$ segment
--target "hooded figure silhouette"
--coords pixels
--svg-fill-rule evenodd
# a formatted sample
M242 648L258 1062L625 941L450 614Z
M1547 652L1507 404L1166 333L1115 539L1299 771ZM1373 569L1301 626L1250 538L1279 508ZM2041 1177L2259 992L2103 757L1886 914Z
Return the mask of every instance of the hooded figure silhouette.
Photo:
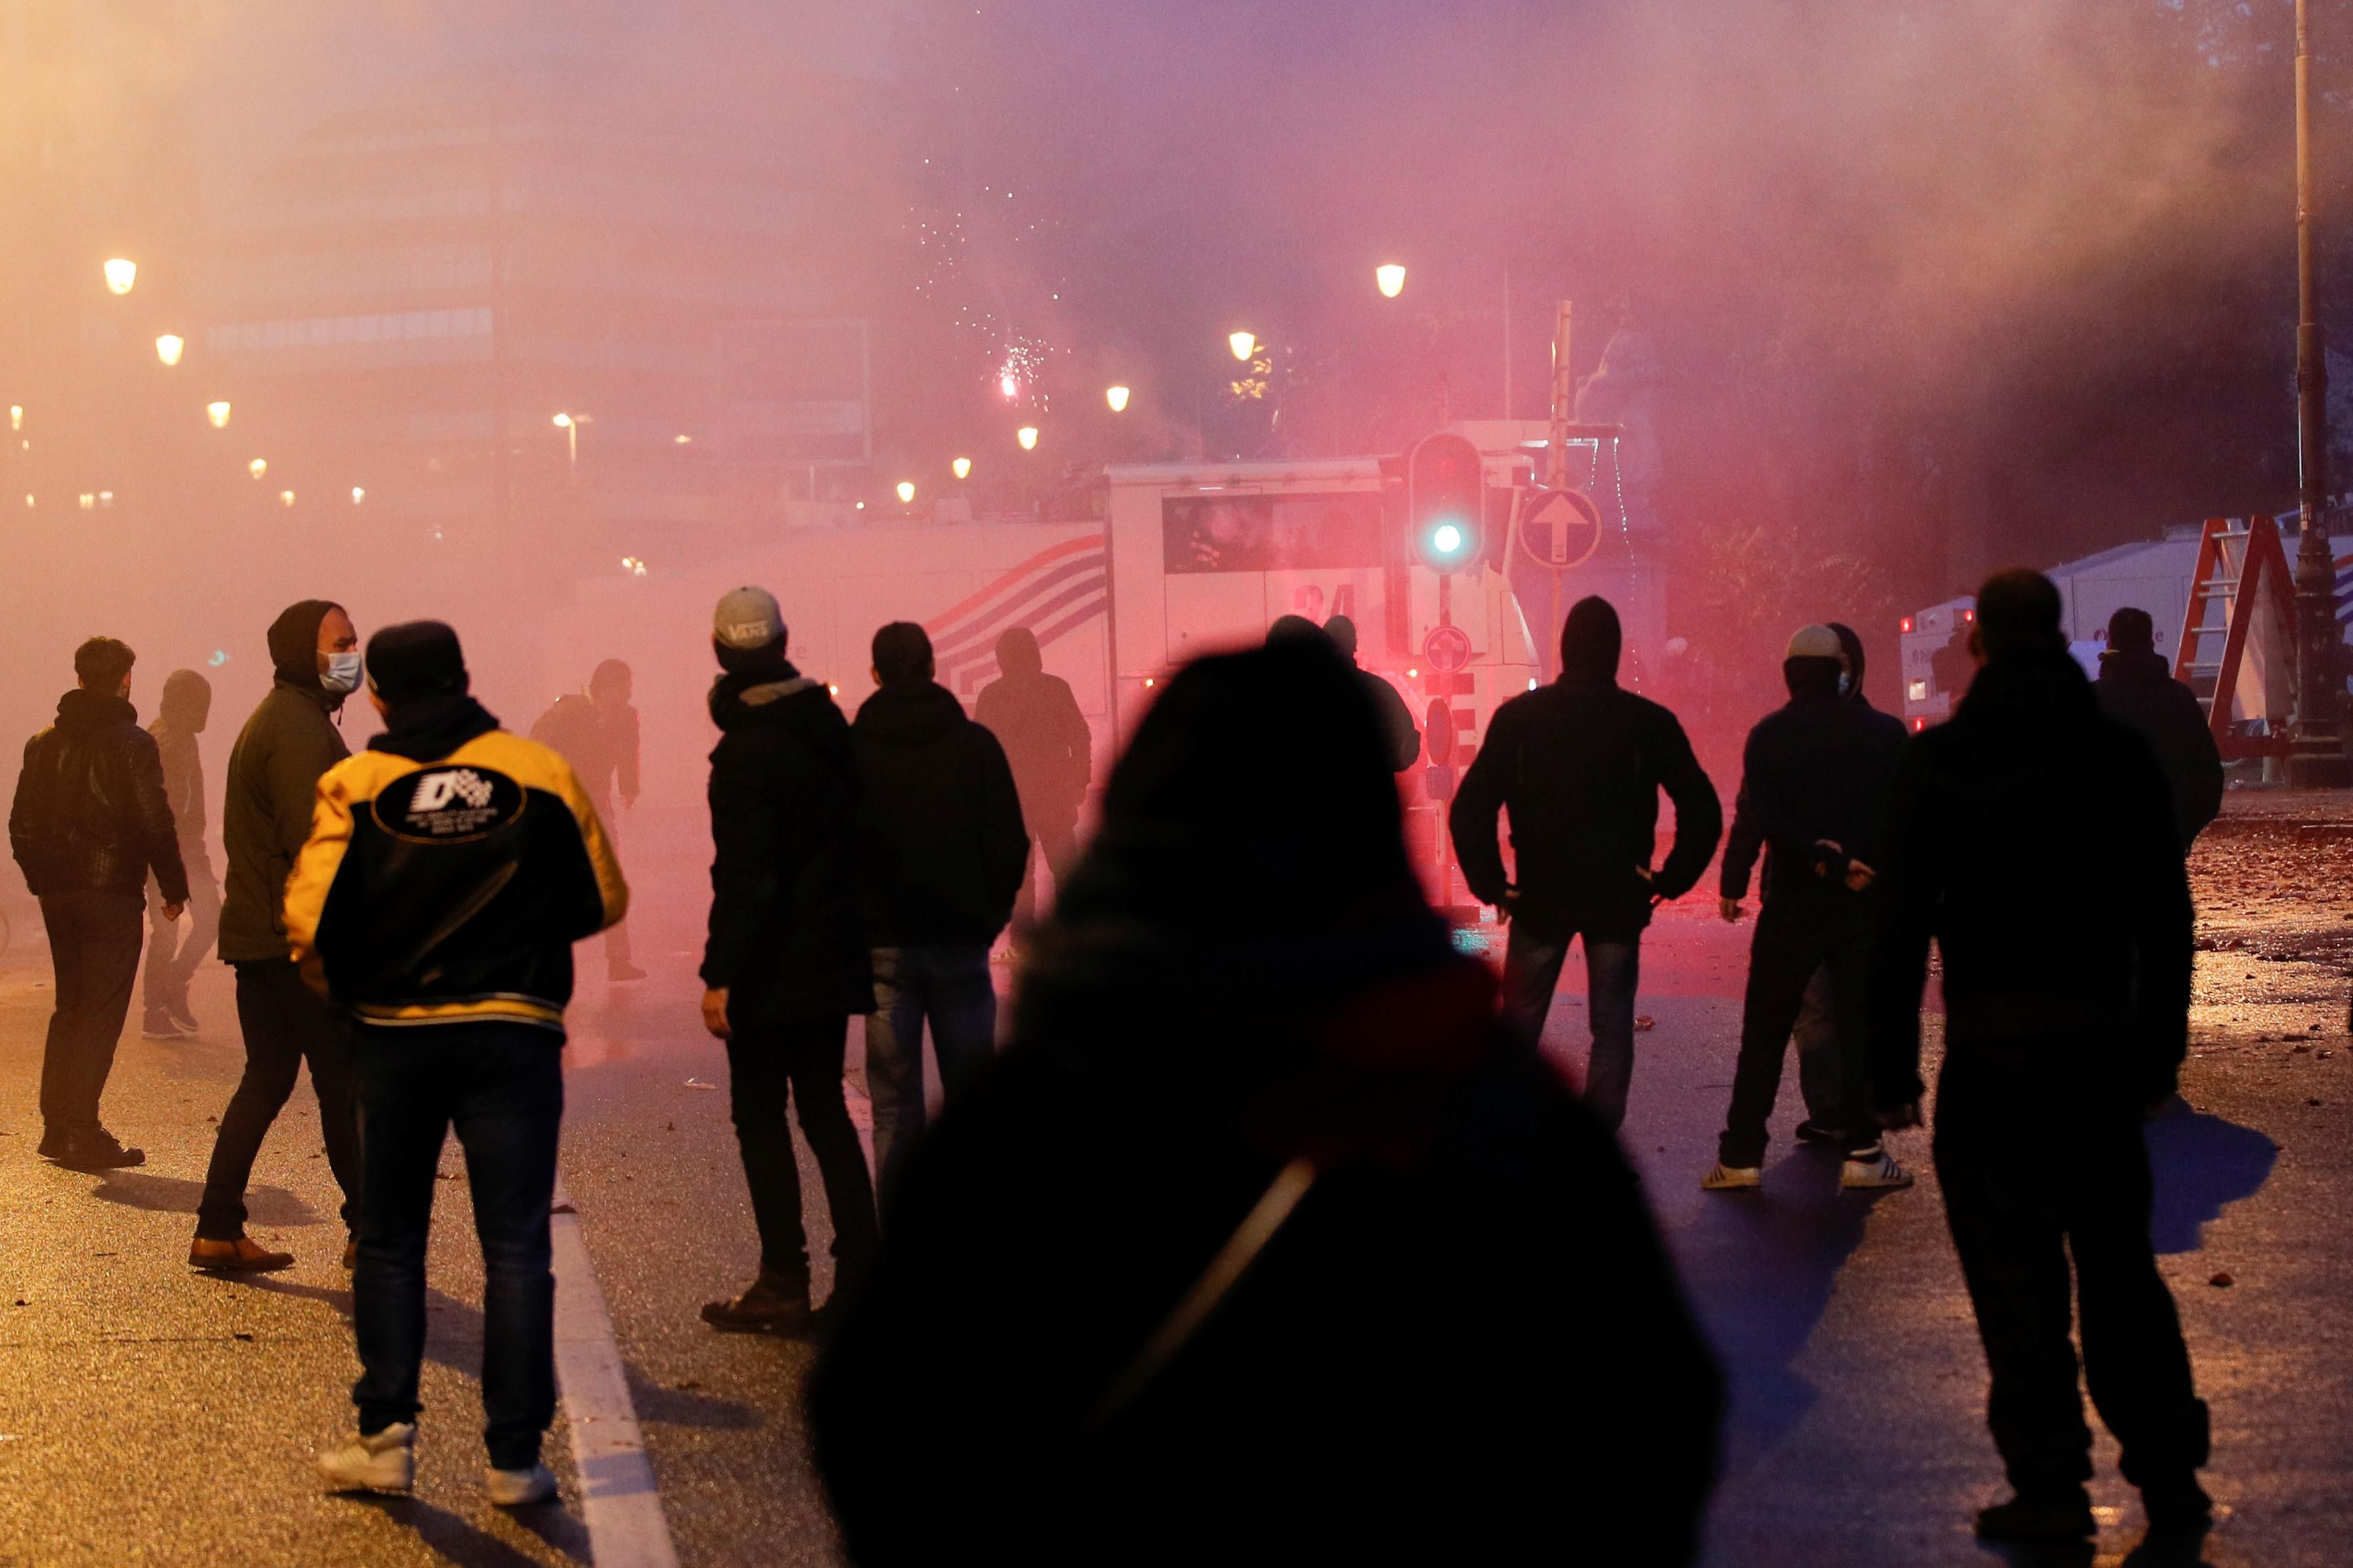
M1092 732L1067 682L1044 671L1042 651L1032 629L1017 626L1000 634L995 649L1001 677L980 689L974 717L997 736L1014 774L1027 832L1047 862L1058 892L1077 858L1076 831L1079 812L1092 778ZM1026 872L1014 913L1015 930L1024 930L1032 921L1037 902L1034 861Z

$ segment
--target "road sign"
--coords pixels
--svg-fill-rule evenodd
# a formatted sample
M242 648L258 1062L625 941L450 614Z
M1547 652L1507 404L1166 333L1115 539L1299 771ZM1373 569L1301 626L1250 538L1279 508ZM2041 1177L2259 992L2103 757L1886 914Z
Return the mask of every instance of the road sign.
M1423 649L1424 659L1435 669L1446 673L1457 672L1467 667L1473 652L1469 636L1458 626L1445 625L1432 628L1426 637Z
M1589 558L1599 547L1601 532L1600 509L1582 490L1530 491L1524 501L1517 533L1522 549L1539 565L1556 572L1571 569Z

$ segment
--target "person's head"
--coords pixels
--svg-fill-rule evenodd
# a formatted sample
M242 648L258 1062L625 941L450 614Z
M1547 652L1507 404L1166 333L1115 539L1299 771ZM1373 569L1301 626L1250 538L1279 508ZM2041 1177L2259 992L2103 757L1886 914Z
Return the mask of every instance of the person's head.
M1987 664L2065 652L2067 642L2061 626L2064 608L2059 591L2047 576L2030 569L2011 569L1991 575L1981 587L1977 599L1974 640Z
M332 601L305 600L288 606L270 626L266 639L276 676L290 684L339 698L358 688L360 675L359 637L345 607Z
M1356 658L1359 642L1358 630L1352 618L1345 615L1335 615L1324 623L1324 631L1342 654L1353 661Z
M1828 623L1830 630L1838 637L1845 660L1845 668L1840 682L1841 694L1858 700L1862 698L1866 663L1864 647L1859 634L1844 623Z
M633 697L633 676L629 665L617 658L608 658L602 661L592 673L587 685L588 696L599 705L627 706Z
M435 698L464 695L470 689L470 678L456 631L444 622L421 620L388 626L371 637L366 653L366 678L371 699L380 713L391 721L408 705Z
M1828 626L1810 625L1797 629L1786 647L1784 664L1785 683L1794 699L1832 698L1840 694L1840 680L1846 668L1844 652L1836 633Z
M746 584L723 594L713 613L713 651L722 668L732 674L761 672L785 664L787 632L777 600L765 589Z
M1307 617L1294 614L1286 614L1277 618L1269 627L1266 640L1269 646L1287 642L1318 644L1327 647L1333 646L1324 628Z
M885 688L922 685L932 681L935 670L934 648L926 631L918 624L904 621L890 623L878 629L871 641L871 672L877 685Z
M2154 653L2154 621L2149 613L2143 609L2126 606L2117 609L2112 616L2107 627L2107 645L2112 651Z
M995 651L999 672L1006 676L1036 676L1043 671L1042 653L1033 630L1025 626L1008 627L997 637Z
M181 668L173 671L165 679L159 701L159 714L186 733L201 733L207 725L212 689L206 678L194 669Z
M1581 685L1606 684L1615 681L1622 648L1622 631L1617 612L1608 600L1593 595L1577 602L1564 620L1560 638L1562 679L1568 683Z
M128 645L111 637L91 637L76 648L73 663L79 688L100 694L128 698L136 655Z

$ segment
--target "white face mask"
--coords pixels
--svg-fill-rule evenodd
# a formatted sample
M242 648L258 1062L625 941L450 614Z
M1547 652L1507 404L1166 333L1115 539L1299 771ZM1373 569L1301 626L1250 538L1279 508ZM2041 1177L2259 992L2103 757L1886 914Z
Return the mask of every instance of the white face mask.
M320 678L321 686L331 694L348 694L356 690L361 683L363 672L363 656L357 651L331 653L327 657L328 668Z
M1841 671L1838 683L1839 694L1843 697L1852 695L1853 689L1853 675L1849 671Z

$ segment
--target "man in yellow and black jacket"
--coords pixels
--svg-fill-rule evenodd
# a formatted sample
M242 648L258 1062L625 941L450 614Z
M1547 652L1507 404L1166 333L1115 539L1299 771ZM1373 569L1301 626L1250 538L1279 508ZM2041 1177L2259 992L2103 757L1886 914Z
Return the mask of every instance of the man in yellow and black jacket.
M628 895L601 824L574 770L549 747L510 734L472 698L457 634L444 624L422 620L380 630L367 647L368 688L388 730L321 778L311 830L286 890L285 928L305 978L354 1019L355 1100L366 1162L354 1278L358 1437L319 1457L320 1472L334 1489L407 1490L413 1483L415 1422L426 1326L424 1263L439 1152L452 1124L465 1152L486 1268L483 1379L491 1500L510 1507L545 1500L555 1486L538 1456L554 1401L549 1224L564 1093L559 1054L573 978L571 944L622 919Z

